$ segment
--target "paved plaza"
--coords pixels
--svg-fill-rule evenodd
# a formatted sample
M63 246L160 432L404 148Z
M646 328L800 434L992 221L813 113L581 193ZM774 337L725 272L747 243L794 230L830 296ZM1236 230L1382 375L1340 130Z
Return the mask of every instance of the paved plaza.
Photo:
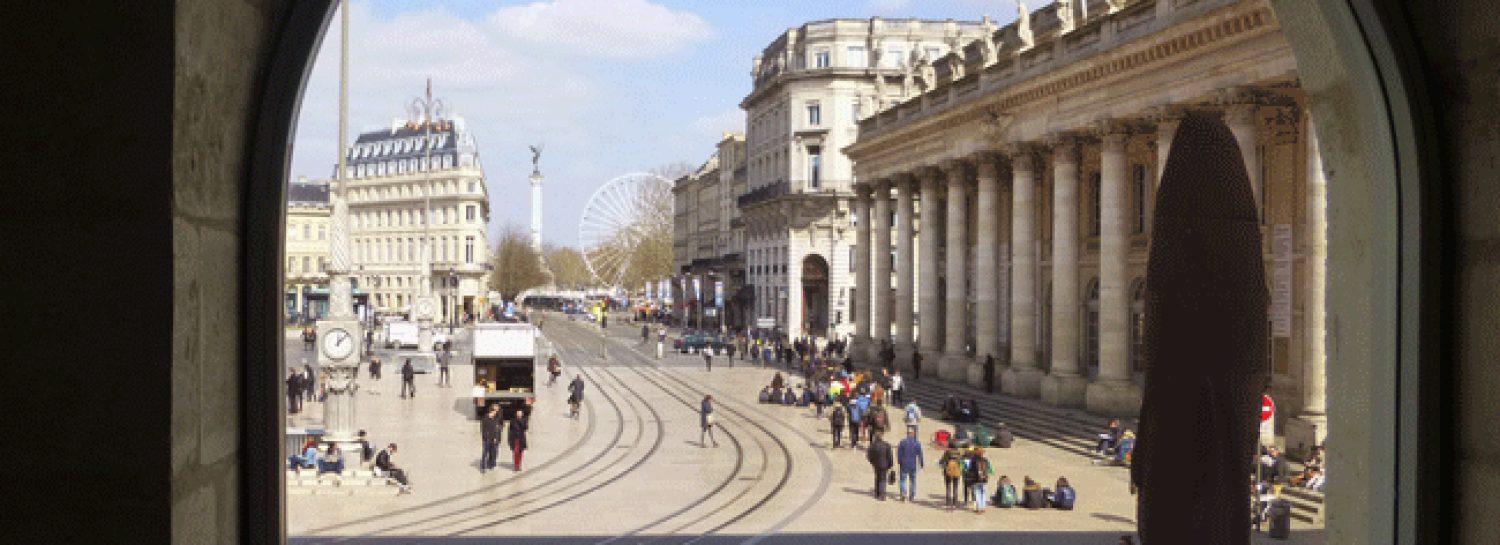
M561 543L807 543L1116 543L1119 535L1133 533L1135 507L1126 468L1092 466L1084 456L1020 438L1014 448L986 450L996 472L1018 483L1027 475L1048 487L1065 475L1079 492L1075 511L990 508L985 514L943 509L943 479L928 439L940 424L929 409L920 433L928 466L919 475L916 503L895 502L897 486L889 487L890 501L873 499L873 474L862 450L830 449L829 426L809 408L760 405L754 398L776 371L716 356L712 372L705 370L701 356L670 353L660 361L639 340L639 326L620 322L603 338L594 324L548 319L545 334L557 349L565 373L554 387L542 376L522 471L515 471L502 448L499 471L479 473L480 437L470 400L471 366L453 366L453 387L436 387L436 375L419 375L415 399L398 398L399 375L388 368L380 384L371 384L362 373L357 420L378 448L394 441L400 447L393 460L409 472L414 493L396 496L288 495L288 531L295 543L414 543L459 541ZM700 445L697 407L706 393L715 397L718 447ZM587 383L581 417L568 418L566 382L577 374ZM1296 531L1290 543L1322 543L1321 531ZM311 403L299 422L315 422L322 408ZM1258 542L1285 543L1258 534Z

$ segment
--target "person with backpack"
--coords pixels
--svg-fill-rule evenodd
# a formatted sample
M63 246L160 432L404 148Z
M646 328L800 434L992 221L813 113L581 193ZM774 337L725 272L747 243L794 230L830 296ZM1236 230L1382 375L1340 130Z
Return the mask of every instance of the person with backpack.
M556 355L549 356L548 369L550 375L550 379L548 383L549 387L555 384L561 373L560 363Z
M829 422L831 427L832 437L832 448L839 448L840 446L842 433L845 426L846 418L846 411L844 405L835 402L829 416Z
M899 483L900 501L914 501L917 471L923 468L925 464L921 445L916 436L915 429L908 429L906 438L899 443L897 449L897 459L900 470ZM908 481L910 481L910 488L908 493Z
M1023 478L1023 484L1021 500L1021 505L1028 509L1040 509L1045 507L1045 499L1041 489L1037 483L1028 476Z
M1018 496L1015 488L1007 476L1002 475L997 482L997 487L995 495L996 500L995 504L1002 508L1010 508L1015 506L1018 502Z
M882 439L881 433L872 433L867 454L867 458L874 470L875 478L875 487L874 494L877 500L885 501L885 490L893 464L892 447Z
M976 513L981 514L985 512L987 499L986 492L986 487L989 476L993 474L993 470L987 458L984 457L984 448L975 446L970 453L968 472L965 479L966 483L972 492Z
M851 448L859 448L859 440L861 436L865 410L868 408L868 397L862 395L850 401L849 406L849 429ZM863 405L860 400L864 401Z
M942 470L945 484L945 506L950 510L958 506L959 496L959 484L964 472L964 464L960 450L950 444L944 452L939 461L939 466Z
M575 379L570 383L568 388L570 393L568 401L570 408L570 417L576 419L579 415L579 407L583 398L584 383L580 375L575 375Z
M872 402L870 408L865 411L866 424L871 435L878 434L883 434L888 430L889 426L888 414L883 403L877 402Z
M922 417L921 410L915 400L905 406L904 422L910 432L914 434L918 432L919 425ZM896 378L899 380L899 376Z

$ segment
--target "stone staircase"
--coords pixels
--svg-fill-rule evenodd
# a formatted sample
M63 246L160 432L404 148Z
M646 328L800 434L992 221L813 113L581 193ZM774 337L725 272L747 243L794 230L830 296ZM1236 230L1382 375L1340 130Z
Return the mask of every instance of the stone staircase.
M341 474L326 473L320 476L315 469L286 470L287 494L292 495L298 494L325 495L398 495L401 489L394 479L375 476L371 470L346 470Z

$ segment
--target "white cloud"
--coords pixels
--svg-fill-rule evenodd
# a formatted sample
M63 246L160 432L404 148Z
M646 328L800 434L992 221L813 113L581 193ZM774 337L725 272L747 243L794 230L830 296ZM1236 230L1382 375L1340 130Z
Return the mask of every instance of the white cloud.
M683 11L674 11L646 0L554 0L503 8L487 16L488 23L510 39L547 46L582 55L611 58L641 58L671 55L691 44L713 38L715 33L711 25L697 15Z
M716 114L698 117L689 123L689 133L696 141L717 143L723 136L724 132L745 132L745 112L736 105Z
M879 14L891 14L906 7L909 3L909 0L870 0L866 7L868 11Z

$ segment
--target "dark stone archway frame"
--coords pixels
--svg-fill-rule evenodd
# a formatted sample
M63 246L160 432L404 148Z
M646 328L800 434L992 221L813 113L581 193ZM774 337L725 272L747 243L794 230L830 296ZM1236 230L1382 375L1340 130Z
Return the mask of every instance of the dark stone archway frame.
M1415 543L1419 537L1443 542L1453 527L1453 510L1445 510L1442 493L1453 485L1453 454L1443 401L1451 387L1441 362L1444 333L1439 326L1453 297L1448 278L1457 253L1438 250L1453 233L1439 167L1437 128L1429 84L1406 12L1414 6L1395 0L1328 0L1315 4L1293 0L1273 0L1301 65L1305 56L1327 56L1348 69L1353 88L1329 90L1331 94L1350 98L1370 90L1378 97L1366 105L1351 99L1339 113L1314 113L1322 142L1336 142L1327 128L1334 116L1350 114L1383 122L1355 153L1367 153L1372 171L1390 178L1372 186L1381 202L1363 218L1369 247L1370 286L1340 286L1330 281L1329 320L1336 319L1340 303L1336 290L1364 290L1373 302L1370 321L1377 338L1363 373L1372 377L1353 383L1368 405L1340 407L1330 395L1330 419L1335 430L1346 417L1373 430L1388 430L1382 449L1373 444L1352 445L1351 456L1366 465L1355 486L1330 488L1330 529L1334 541ZM285 187L290 148L303 89L335 7L333 0L294 1L281 34L271 39L276 50L262 87L244 197L245 240L241 265L244 351L242 423L241 535L246 543L285 542L285 490L280 449L281 287ZM1342 169L1338 154L1325 152L1326 169ZM1330 365L1330 386L1350 371ZM1311 89L1321 74L1305 70L1303 80ZM1364 410L1357 419L1340 411ZM1336 180L1330 180L1330 203L1333 199ZM1330 246L1340 243L1330 228Z

